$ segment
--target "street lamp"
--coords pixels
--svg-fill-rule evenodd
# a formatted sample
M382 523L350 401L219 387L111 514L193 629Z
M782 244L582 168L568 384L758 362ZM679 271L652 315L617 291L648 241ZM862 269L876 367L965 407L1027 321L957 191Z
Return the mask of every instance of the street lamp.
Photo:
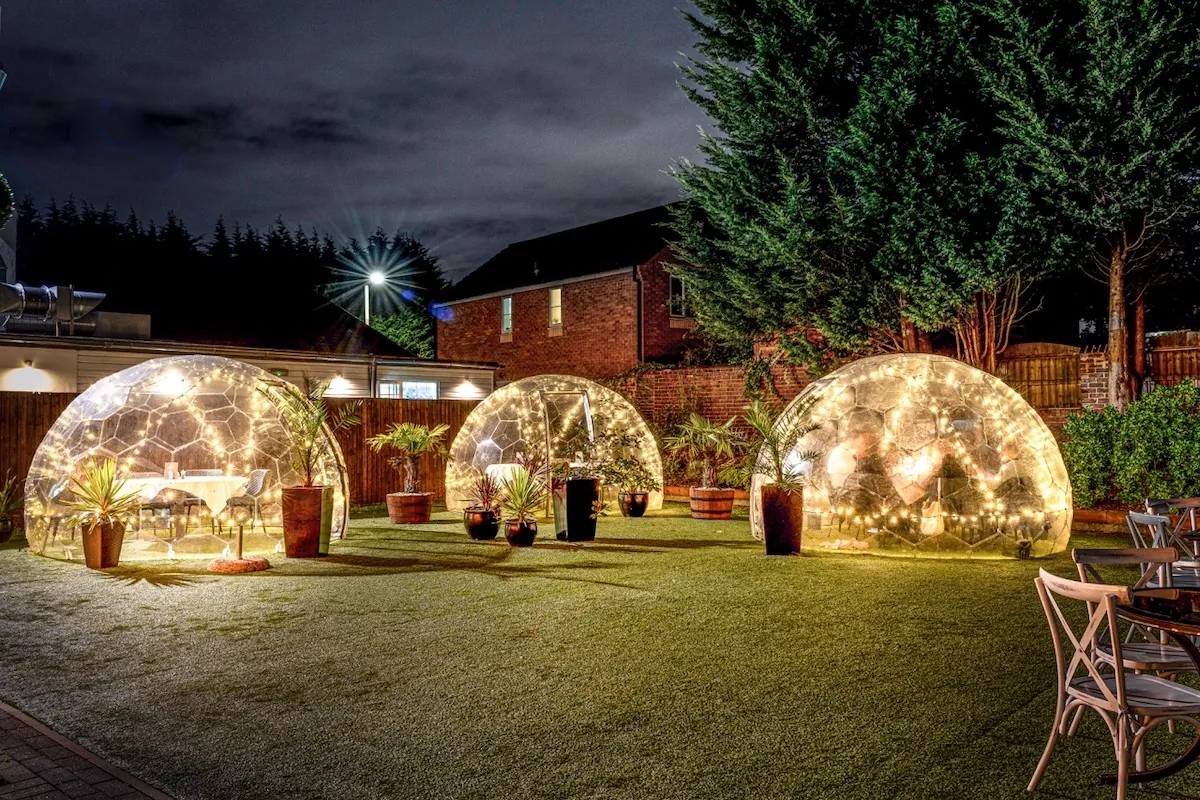
M368 276L368 280L364 285L364 321L367 326L370 326L370 289L371 285L381 286L386 282L386 277L382 271L374 270Z

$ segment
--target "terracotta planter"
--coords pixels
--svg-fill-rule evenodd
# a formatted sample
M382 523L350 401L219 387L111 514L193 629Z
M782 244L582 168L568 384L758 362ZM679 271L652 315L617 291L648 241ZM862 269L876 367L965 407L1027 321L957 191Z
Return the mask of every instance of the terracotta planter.
M514 547L528 547L533 545L537 532L537 522L533 520L520 520L513 519L505 521L505 532L508 543Z
M332 487L287 487L282 490L282 504L285 550L288 558L310 558L319 556L323 526L331 523L332 502L324 497L328 494L332 498ZM328 509L330 520L326 523L326 509Z
M762 486L761 492L763 530L767 555L798 555L801 550L803 522L803 493L801 489L789 491L773 485Z
M464 526L471 539L478 540L488 540L495 539L499 531L500 521L494 510L485 508L472 507L463 511Z
M645 514L648 506L649 496L649 492L620 492L618 496L618 502L622 515L626 517L639 518Z
M567 520L566 541L590 541L595 540L597 521L593 516L593 506L600 496L600 480L595 478L571 478L566 481L566 514Z
M731 518L734 500L734 489L692 487L689 492L691 515L693 519L726 520Z
M388 493L387 498L387 506L390 523L395 524L418 524L430 522L432 504L432 493Z
M104 569L118 567L125 530L124 522L113 522L106 525L97 525L93 527L81 526L86 567L93 569Z
M0 545L9 542L13 534L15 527L14 517L0 517Z

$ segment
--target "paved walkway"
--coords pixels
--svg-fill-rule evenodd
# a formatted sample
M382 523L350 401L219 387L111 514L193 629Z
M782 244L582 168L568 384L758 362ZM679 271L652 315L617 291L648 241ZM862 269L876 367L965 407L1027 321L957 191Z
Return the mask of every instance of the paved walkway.
M0 703L0 800L24 800L29 797L38 800L93 800L113 798L130 798L160 800L172 800L168 796L103 760L34 719L7 704Z

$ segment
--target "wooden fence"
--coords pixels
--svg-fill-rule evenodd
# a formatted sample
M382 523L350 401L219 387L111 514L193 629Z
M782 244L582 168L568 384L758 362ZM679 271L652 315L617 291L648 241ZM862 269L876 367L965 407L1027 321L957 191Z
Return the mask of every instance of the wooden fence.
M388 463L389 454L372 452L364 443L367 438L385 430L394 422L408 421L429 426L444 423L450 427L444 440L448 446L478 400L440 400L436 401L385 399L362 400L361 416L364 424L339 432L338 437L347 466L352 504L383 503L387 493L401 490L403 480ZM0 479L11 473L23 483L36 450L47 432L65 408L78 395L71 393L0 392ZM426 456L420 461L420 489L441 498L445 493L444 481L445 461L440 457ZM348 404L356 401L330 400L331 406Z
M1007 350L997 365L997 375L1024 398L1035 409L1058 408L1077 408L1081 405L1079 349L1071 346L1045 344L1015 345Z

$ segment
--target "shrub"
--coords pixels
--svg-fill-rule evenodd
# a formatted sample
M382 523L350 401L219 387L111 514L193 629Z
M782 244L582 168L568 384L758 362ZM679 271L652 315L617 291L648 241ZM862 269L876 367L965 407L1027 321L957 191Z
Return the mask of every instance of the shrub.
M1086 409L1080 412L1069 415L1063 429L1064 440L1061 446L1064 461L1070 477L1075 504L1080 507L1094 507L1111 498L1114 486L1114 468L1113 453L1114 439L1122 416L1114 408L1098 411Z
M1124 413L1111 408L1098 411L1086 410L1070 415L1064 428L1063 457L1071 479L1075 504L1081 507L1093 507L1107 500L1116 499L1128 503L1137 503L1147 497L1175 497L1200 495L1200 391L1190 382L1171 387L1160 387L1129 404Z

